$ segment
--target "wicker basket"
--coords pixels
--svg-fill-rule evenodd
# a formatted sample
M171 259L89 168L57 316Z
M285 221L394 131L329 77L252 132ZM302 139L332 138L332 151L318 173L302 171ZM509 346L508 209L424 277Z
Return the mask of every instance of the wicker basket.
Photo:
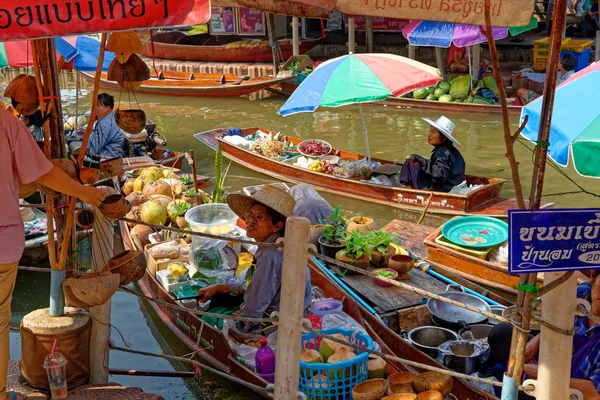
M115 112L115 120L118 126L124 131L131 134L137 134L141 132L145 127L146 123L146 115L144 111L137 109L123 110L117 109Z

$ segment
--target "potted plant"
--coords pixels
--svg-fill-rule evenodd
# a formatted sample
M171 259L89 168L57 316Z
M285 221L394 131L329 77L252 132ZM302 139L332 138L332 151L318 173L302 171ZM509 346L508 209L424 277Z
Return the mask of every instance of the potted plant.
M197 204L197 200L200 195L195 189L191 188L192 189L187 189L182 195L181 199L192 206L198 205ZM203 204L203 201L201 197L200 199L200 203L198 204Z
M183 191L185 191L189 189L194 187L194 185L193 178L191 174L185 174L177 177L180 181L183 187Z
M369 231L366 233L369 243L372 247L371 254L371 263L376 266L380 267L388 264L390 258L395 255L396 249L390 245L396 240L392 235L384 231L379 230L377 231Z
M345 213L342 212L341 206L338 206L327 219L328 225L323 230L323 235L319 237L318 241L320 246L320 251L322 255L332 258L334 258L337 252L345 248L346 247L342 240L345 237L346 227Z
M369 231L375 230L377 228L376 224L373 219L362 216L355 216L350 218L347 227L347 231L348 233L354 230L358 230L362 233Z
M342 241L346 246L346 248L337 252L335 258L339 261L346 263L365 270L369 267L371 256L371 249L372 249L367 236L358 230L355 230L350 232Z

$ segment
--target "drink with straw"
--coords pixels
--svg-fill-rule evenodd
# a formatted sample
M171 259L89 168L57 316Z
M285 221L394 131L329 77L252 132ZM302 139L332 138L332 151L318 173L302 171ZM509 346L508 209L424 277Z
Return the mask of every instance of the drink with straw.
M55 351L56 345L56 340L55 340L50 354L44 359L44 367L47 373L51 395L51 399L64 399L68 397L66 366L68 362L61 353Z

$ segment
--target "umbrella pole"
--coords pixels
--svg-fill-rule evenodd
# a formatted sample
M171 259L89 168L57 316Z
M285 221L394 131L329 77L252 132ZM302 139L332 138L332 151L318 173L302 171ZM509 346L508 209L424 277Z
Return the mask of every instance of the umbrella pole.
M473 75L472 61L471 54L471 47L469 46L467 46L467 57L469 68L469 75L471 76L470 85L470 90L473 91L473 82L475 79L475 77Z
M371 161L371 156L368 138L368 133L364 116L363 110L362 103L359 104L361 118L363 127L363 131L365 142L367 154L367 158L370 163Z

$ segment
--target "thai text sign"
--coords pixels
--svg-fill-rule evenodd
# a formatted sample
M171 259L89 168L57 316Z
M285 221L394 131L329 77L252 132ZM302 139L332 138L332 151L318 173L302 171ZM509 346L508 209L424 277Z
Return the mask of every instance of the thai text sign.
M244 7L265 12L311 18L328 18L336 3L336 0L212 0L212 6Z
M477 25L485 25L484 6L484 0L337 0L336 10L351 15L362 15L404 19L413 19L438 21ZM534 8L534 0L491 0L491 20L493 26L527 26L531 21Z
M600 268L600 209L554 209L552 210L519 210L509 211L509 273L518 274L537 272L551 272Z
M96 32L102 32L157 27L191 25L205 23L210 19L210 0L1 0L0 5L0 41L71 35Z
M390 18L380 17L373 17L373 31L388 32L400 31L411 21L407 20ZM355 30L360 31L366 31L366 17L362 16L355 16Z

